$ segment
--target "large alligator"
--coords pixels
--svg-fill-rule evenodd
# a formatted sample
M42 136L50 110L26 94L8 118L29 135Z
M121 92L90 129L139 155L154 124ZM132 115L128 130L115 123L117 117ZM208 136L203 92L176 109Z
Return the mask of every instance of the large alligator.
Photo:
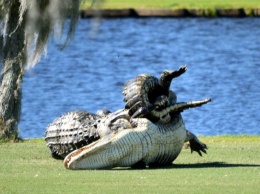
M153 166L170 164L179 154L185 141L189 141L191 150L198 152L201 156L201 151L206 153L207 146L198 140L196 136L187 130L185 128L180 112L186 109L200 106L210 101L210 99L184 103L177 103L175 93L169 89L171 80L186 71L185 66L176 71L165 71L162 75L159 81L153 76L141 74L127 83L124 87L123 93L125 96L126 108L113 113L99 114L95 115L87 112L79 111L68 113L55 120L46 130L45 137L47 144L51 150L53 158L64 158L64 164L66 168L75 169L88 169L111 168L118 166L124 166L145 167L146 165Z

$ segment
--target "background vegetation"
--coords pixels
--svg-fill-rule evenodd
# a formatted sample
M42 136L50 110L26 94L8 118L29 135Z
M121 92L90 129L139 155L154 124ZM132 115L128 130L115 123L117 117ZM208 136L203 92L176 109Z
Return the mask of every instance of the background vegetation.
M52 159L43 139L37 139L27 140L17 143L0 143L0 181L0 193L85 193L188 193L259 193L260 187L260 156L259 152L260 142L260 136L222 136L218 137L205 137L199 138L209 146L208 154L200 158L196 153L190 154L190 149L184 149L172 166L168 168L157 169L134 170L127 168L120 168L112 170L90 170L74 171L65 169L62 162Z
M260 1L258 0L231 0L227 1L223 0L214 0L210 1L202 0L184 0L186 1L178 0L129 0L125 1L119 0L106 0L102 1L102 7L105 8L197 8L204 9L225 8L260 8ZM91 4L91 1L85 1L85 2L81 7L81 9L89 8Z

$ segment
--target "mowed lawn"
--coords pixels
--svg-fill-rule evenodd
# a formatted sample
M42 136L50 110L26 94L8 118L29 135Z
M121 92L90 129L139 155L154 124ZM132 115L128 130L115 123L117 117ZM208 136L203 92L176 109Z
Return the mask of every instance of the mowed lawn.
M191 154L189 149L184 149L171 167L158 169L153 169L135 170L128 168L119 168L111 170L86 170L74 171L65 169L62 162L52 159L43 139L34 139L16 143L0 143L0 193L42 193L46 194L55 193L126 193L206 193L244 193L248 194L253 193L259 193L260 189L260 136L219 136L214 137L201 137L199 138L209 146L208 153L201 158L196 152Z
M260 1L258 0L231 0L227 1L223 0L213 0L209 1L205 0L184 0L186 1L178 0L124 0L126 1L118 0L104 0L106 1L102 1L102 8L120 9L121 8L189 8L187 9L196 8L205 9L226 8L260 8ZM82 4L81 9L85 9L90 7L91 3L91 1L84 1L86 2Z

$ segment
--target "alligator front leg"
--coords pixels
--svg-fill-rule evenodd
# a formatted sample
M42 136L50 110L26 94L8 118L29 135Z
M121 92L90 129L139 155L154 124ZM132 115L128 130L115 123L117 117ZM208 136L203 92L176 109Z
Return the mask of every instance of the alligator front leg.
M202 143L194 134L187 130L186 131L186 137L185 142L189 141L190 144L191 154L194 150L195 151L201 156L202 156L201 150L203 153L207 153L206 150L207 149L208 149L206 144Z
M71 169L98 169L111 168L121 166L129 167L141 161L147 154L151 148L152 143L148 131L149 125L154 125L146 119L138 119L138 126L135 130L131 129L126 129L116 134L112 134L103 138L99 139L99 140L81 148L69 154L64 160L64 164L66 168Z

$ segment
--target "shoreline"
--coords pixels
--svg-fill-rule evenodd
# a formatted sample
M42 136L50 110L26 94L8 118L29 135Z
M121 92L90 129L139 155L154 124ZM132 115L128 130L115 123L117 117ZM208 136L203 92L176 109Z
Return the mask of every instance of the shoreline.
M185 9L187 8L179 9L137 9L130 8L126 9L104 9L98 10L92 9L80 10L80 17L83 18L89 18L97 16L100 16L104 18L145 18L153 17L172 18L196 17L206 17L211 18L218 17L216 18L225 17L231 18L254 17L260 17L260 8L253 8L247 9L243 8L211 9Z

